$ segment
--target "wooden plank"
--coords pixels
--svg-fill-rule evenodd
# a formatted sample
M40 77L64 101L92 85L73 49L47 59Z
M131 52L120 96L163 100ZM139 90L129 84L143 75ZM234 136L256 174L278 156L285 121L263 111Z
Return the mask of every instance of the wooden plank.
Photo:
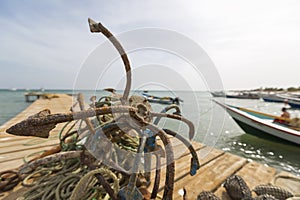
M59 124L55 129L50 132L50 134L49 138L45 139L46 138L29 137L15 136L8 137L7 139L5 138L1 138L0 141L1 142L0 149L0 154L1 154L14 151L21 151L22 149L26 149L25 150L32 147L32 146L36 146L38 147L42 145L42 144L45 145L53 144L54 142L48 142L53 140L56 142L54 143L59 143L58 136L59 133L64 124Z
M177 183L177 182L183 180L181 179L189 180L194 179L195 176L190 176L189 172L190 168L190 161L191 157L190 154L186 154L186 155L182 157L175 161L175 187ZM224 154L224 152L220 150L214 149L210 147L205 147L197 150L197 153L200 159L200 163L202 167L206 165L215 159ZM165 181L166 168L164 166L161 170L161 179L160 184L159 195L163 195L163 188ZM154 180L155 176L154 178L155 173L151 173L151 184L149 188L152 190ZM199 174L200 169L197 173Z
M179 158L184 156L190 154L189 150L188 149L181 141L176 138L170 138L171 143L174 151L174 157L175 159L179 159ZM202 144L197 142L191 142L191 143L196 151L200 149L206 147Z
M0 127L0 138L10 136L12 136L6 133L5 134L5 130L11 126L42 110L45 109L50 109L52 113L56 113L69 112L69 108L72 106L72 102L73 98L67 95L63 94L58 94L59 98L53 98L49 100L47 99L40 99L36 101L30 105L23 111L13 118L1 126Z
M4 137L0 138L0 143L1 143L0 147L1 147L6 144L6 142L21 141L24 139L28 139L27 137L23 137L19 136L21 137L11 136L6 136L8 137Z
M300 196L300 177L294 175L290 173L282 171L283 172L278 173L275 177L274 176L271 182L274 185L278 186L287 190L291 192L296 195Z
M0 128L0 169L1 171L15 168L20 166L23 162L22 158L28 154L44 149L48 149L52 146L58 144L58 134L63 125L63 124L57 125L55 129L51 131L49 139L30 137L15 136L6 133L5 130L11 126L44 109L50 109L52 113L69 112L69 109L72 104L72 100L73 98L64 94L58 94L59 98L54 98L50 100L45 99L41 99L36 101L30 105L23 111L15 117L4 124Z
M30 143L31 140L36 139L47 141L45 140L51 140L58 139L59 135L60 132L64 124L64 123L57 125L55 129L54 129L49 133L49 137L47 138L43 138L27 136L15 136L11 135L8 137L4 137L0 138L0 147L10 146L10 142L12 144L18 145L28 143ZM76 130L74 129L73 129L71 130Z
M30 140L26 143L14 146L9 146L4 148L0 148L0 155L7 154L7 153L11 153L16 152L14 153L20 152L26 150L28 150L38 148L45 146L49 146L51 145L58 144L58 140L50 140L38 138L33 138L35 139Z
M176 173L175 177L175 181L179 181L180 179L188 177L188 178L192 178L189 173L190 166L190 162L191 156L186 156L176 161L175 164ZM224 154L224 152L220 150L216 149L212 149L209 147L205 147L205 148L198 150L197 153L198 154L201 167L202 167L223 154ZM210 152L208 155L207 152Z
M259 164L254 162L247 163L246 159L209 147L196 142L192 142L200 159L201 168L195 176L190 176L189 173L191 157L186 147L180 141L175 138L168 136L175 152L175 166L175 185L173 195L174 199L183 199L178 193L184 186L187 191L189 199L196 199L197 195L202 191L212 191L223 199L228 198L224 194L221 185L227 177L235 173L241 175L252 189L257 184L270 182L276 170ZM0 171L16 168L23 164L23 157L38 150L49 149L53 144L58 143L57 136L63 124L58 125L51 133L52 139L47 140L38 138L14 136L5 133L5 130L12 125L25 119L29 116L34 114L46 108L50 109L52 113L56 113L69 112L69 109L72 104L72 97L65 95L60 95L60 98L56 98L49 100L37 100L26 109L15 117L0 127ZM159 194L162 195L165 178L166 170L164 165L161 173L160 190ZM36 145L26 146L33 141L38 142ZM154 177L154 172L151 178L153 185ZM300 188L297 181L295 187ZM46 141L43 143L39 143L38 141ZM295 181L290 184L295 185ZM148 188L152 190L152 185ZM155 159L153 161L155 165Z
M192 177L186 177L176 182L173 195L174 199L182 199L178 192L184 188L185 188L190 199L196 199L197 195L202 191L212 191L219 187L224 180L230 175L232 174L240 168L246 163L246 159L230 154L226 153L218 157L202 167L196 175Z
M174 153L174 159L176 160L183 156L190 155L190 151L188 149L181 141L174 137L170 137L169 139L173 149ZM200 149L206 147L202 144L197 142L192 141L191 143L196 151L197 151ZM154 170L156 165L155 160L155 156L153 156L152 160L154 160L151 165L151 169L153 169ZM161 158L161 166L165 166L166 164L166 160L165 158ZM164 146L161 140L159 139L157 139L157 145Z
M55 140L58 144L58 136L50 136L50 138L49 139L43 138L32 137L28 137L24 139L11 140L5 141L2 143L1 141L0 150L0 155L2 152L6 152L9 151L4 149L11 147L15 147L15 149L20 149L27 146L33 146L45 143L51 141Z
M22 159L16 159L18 160L13 160L2 163L0 163L1 171L4 171L18 168L20 166L25 163L24 162Z
M265 184L270 183L270 182L276 173L276 169L260 164L256 162L248 162L244 167L239 170L236 174L242 177L245 181L251 190L256 186L260 184ZM221 186L222 187L219 187L215 193L216 195L222 199L226 200L230 200L230 198L227 194L225 188Z
M185 145L176 143L173 142L177 140L176 138L170 138L170 141L173 148L175 154L174 159L176 160L180 158L185 156L190 155L190 152ZM196 152L202 148L204 148L206 147L202 144L197 142L192 142L192 144ZM156 166L156 159L154 155L152 156L151 169L154 173L155 172ZM161 164L162 168L164 168L166 164L166 158L161 158ZM158 145L164 146L163 145L160 139L157 141Z
M23 158L32 154L40 152L46 150L51 149L52 147L57 145L58 144L54 144L52 145L44 146L36 148L23 150L19 152L15 153L17 152L8 153L0 155L0 170L1 168L2 163L5 164L5 162L18 159L23 159Z
M260 164L256 162L250 162L237 172L237 175L240 175L246 182L250 189L252 189L259 184L266 184L270 182L276 173L276 169Z
M50 149L54 145L58 144L58 134L63 125L63 124L57 125L55 129L51 131L49 139L45 139L32 137L26 137L10 135L5 132L6 129L15 124L44 109L50 109L52 113L59 113L70 112L69 109L72 105L72 97L64 94L58 94L59 98L54 98L50 100L42 99L36 101L30 105L23 111L0 127L0 171L3 171L17 168L24 163L22 158L27 155L45 149ZM3 198L12 192L11 191L4 193L0 193L0 198ZM15 196L7 199L16 199ZM19 187L14 188L19 190Z

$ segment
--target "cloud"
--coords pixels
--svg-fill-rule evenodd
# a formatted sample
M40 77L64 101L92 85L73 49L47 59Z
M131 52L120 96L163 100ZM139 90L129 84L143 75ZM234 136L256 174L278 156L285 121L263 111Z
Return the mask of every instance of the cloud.
M297 73L293 73L286 77L282 77L282 70L290 73L298 71L299 61L297 53L300 49L300 16L299 12L300 2L296 0L268 0L262 1L254 0L250 1L228 0L197 1L191 0L183 2L178 0L174 1L140 1L136 0L126 1L98 1L94 0L86 2L76 0L72 1L50 0L43 1L31 0L21 3L16 0L0 2L0 24L2 28L0 36L0 62L1 74L5 74L10 77L10 83L0 79L0 87L17 87L22 87L19 80L14 79L9 68L25 73L24 69L38 72L41 77L48 77L56 82L47 81L46 87L52 87L71 88L75 80L75 76L81 65L91 52L101 43L106 40L102 35L89 33L87 18L89 17L102 22L115 34L139 28L156 27L176 31L187 36L203 47L216 65L226 88L249 88L272 85L281 86L298 85ZM24 78L24 88L27 85L40 87L44 80L35 81ZM51 71L59 73L59 80ZM239 76L231 76L234 71Z

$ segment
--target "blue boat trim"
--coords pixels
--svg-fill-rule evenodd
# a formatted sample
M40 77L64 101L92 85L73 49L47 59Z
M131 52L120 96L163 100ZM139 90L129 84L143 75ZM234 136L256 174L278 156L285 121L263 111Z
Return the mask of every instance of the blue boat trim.
M299 136L299 135L292 133L289 132L278 128L273 126L267 125L269 124L262 123L259 121L251 118L245 115L242 115L245 117L253 121L262 125L267 126L274 129L284 132L291 135ZM240 115L241 114L237 112L233 109L230 110ZM227 107L227 108L231 109L228 107Z
M264 137L265 133L273 137L278 138L281 140L284 140L292 144L292 143L298 145L299 147L299 142L298 138L300 138L300 132L296 130L290 129L281 125L275 124L265 123L260 121L261 119L255 117L248 114L241 109L241 108L224 104L219 102L215 100L212 100L222 107L231 112L237 114L235 115L240 116L261 126L267 127L275 131L275 130L284 134L291 137L296 137L294 138L298 140L294 142L293 140L288 140L282 137L275 135L269 133L264 130L254 127L253 126L240 121L241 120L237 119L229 113L236 122L238 122L238 125L242 125L240 127L244 130L248 129L257 130L255 131L244 131L247 133L249 132L249 134L254 133L258 133L256 134L260 137ZM262 134L257 134L260 132Z

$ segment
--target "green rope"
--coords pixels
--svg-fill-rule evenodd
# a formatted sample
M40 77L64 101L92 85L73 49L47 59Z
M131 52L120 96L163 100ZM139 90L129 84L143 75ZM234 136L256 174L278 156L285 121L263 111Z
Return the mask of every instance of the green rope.
M38 168L24 179L23 184L25 186L31 186L31 189L23 195L23 199L28 200L37 200L67 199L70 197L73 190L81 177L87 172L86 168L81 163L79 159L75 158L76 159L69 159L64 162L60 162L52 163L45 165L41 166ZM29 179L36 179L35 183L29 183Z
M38 180L39 178L44 177L52 173L51 172L51 171L45 168L42 168L44 169L37 170L34 172L25 177L23 181L22 180L22 185L27 187L31 187L37 184L35 183L34 182L33 180L32 183L28 183L30 182L29 180L33 179L34 180L34 179Z
M97 174L101 174L105 177L113 180L112 186L113 190L117 193L119 190L119 181L117 177L111 170L102 168L100 168L89 172L82 177L74 189L70 198L70 200L76 200L87 199L87 197L90 199L86 194L87 192L90 196L89 192L92 190L97 190L97 188L95 186L95 179L97 183L98 182L96 177L94 176ZM104 195L107 196L108 194ZM105 190L104 193L106 193ZM103 198L108 198L106 197L105 197Z
M76 143L77 143L78 136L78 132L76 131L71 131L80 120L76 120L69 128L64 135L65 136L62 136L64 131L66 128L70 123L71 122L66 123L61 130L59 134L60 145L63 151L73 150L77 149ZM68 137L72 137L72 139L67 143L65 143L65 141ZM74 137L75 133L77 135Z
M73 191L73 190L78 182L81 178L81 176L77 174L71 174L63 179L57 186L55 190L55 194L56 200L64 200L70 197Z
M23 162L25 163L27 163L31 160L28 158L32 157L39 156L43 154L43 153L47 151L45 150L40 150L42 151L38 151L27 155L23 157Z

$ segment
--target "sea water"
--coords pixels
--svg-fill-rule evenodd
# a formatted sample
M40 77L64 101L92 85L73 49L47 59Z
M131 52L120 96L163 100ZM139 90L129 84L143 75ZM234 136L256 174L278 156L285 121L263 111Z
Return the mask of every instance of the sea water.
M12 118L27 107L27 106L31 104L25 102L24 91L18 91L4 90L0 90L0 125L1 125L7 121Z
M253 160L268 166L287 171L296 175L300 176L300 146L290 144L279 141L272 141L253 136L245 133L226 112L225 110L213 102L211 95L207 92L193 92L179 91L175 92L149 91L149 94L162 97L165 96L180 97L183 101L180 105L182 112L182 116L192 121L195 127L196 133L193 139L206 145L212 147L244 157L250 161ZM24 95L27 91L23 90L12 91L8 90L0 90L0 126L4 123L26 108L31 103L26 103ZM280 103L267 103L261 100L248 100L234 99L214 98L215 100L228 103L228 104L247 108L275 115L280 115L281 109L284 105ZM162 119L158 125L162 128L167 128L177 132L183 136L188 137L188 127L183 123L173 120ZM101 91L83 91L61 90L48 90L47 93L66 93L71 94L81 92L85 95L85 100L89 102L89 97L96 95L98 98L109 93ZM154 111L159 112L168 105L155 104L151 104ZM291 111L292 117L300 117L299 110ZM131 94L141 95L142 91L138 91ZM200 155L203 157L208 155Z

